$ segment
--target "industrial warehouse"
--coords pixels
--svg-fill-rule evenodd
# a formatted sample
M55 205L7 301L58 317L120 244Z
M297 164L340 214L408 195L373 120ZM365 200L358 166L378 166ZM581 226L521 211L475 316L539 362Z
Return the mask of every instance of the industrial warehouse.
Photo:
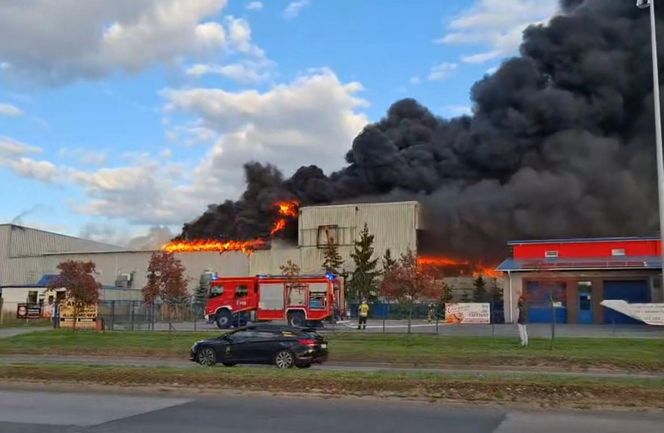
M599 305L603 299L620 299L634 303L662 302L660 244L656 238L601 238L595 239L543 240L514 241L509 243L513 255L497 267L503 276L493 280L494 287L503 289L505 322L514 323L517 299L522 295L529 299L531 322L549 322L554 319L550 306L553 298L555 319L559 323L597 324L608 323L637 323L633 319ZM289 261L300 266L302 274L320 274L324 245L336 244L345 264L352 264L351 253L354 241L365 224L375 237L375 256L381 256L388 248L395 257L409 250L418 252L418 239L424 232L421 207L416 201L405 202L359 204L301 207L298 218L298 245L292 245L282 240L272 240L270 248L251 252L227 251L221 254L213 251L176 252L176 256L184 265L190 292L194 293L201 283L201 277L210 274L233 276L280 274L280 266ZM47 294L46 287L50 276L57 273L57 264L67 260L91 261L96 264L102 300L141 300L141 287L146 284L146 270L153 250L137 251L103 243L10 224L0 225L0 287L6 310L14 308L14 302L52 302L54 294ZM455 299L463 299L472 288L473 276L447 275L443 279L455 289Z
M396 258L410 249L417 254L417 235L422 226L420 205L416 202L398 202L305 207L299 208L298 227L298 245L292 245L282 240L273 240L271 248L245 253L237 251L216 252L195 250L175 253L185 268L190 293L200 286L201 276L211 273L229 276L243 276L280 273L279 267L289 261L299 265L302 273L320 273L323 260L322 246L335 242L344 263L351 263L350 254L356 237L365 224L376 237L375 250L377 255L382 255L388 248ZM9 302L49 301L43 298L49 275L57 274L57 265L66 260L93 261L98 273L97 280L103 285L102 300L141 300L140 290L146 283L146 272L153 250L137 251L93 241L10 224L0 225L0 287L6 308L15 308Z

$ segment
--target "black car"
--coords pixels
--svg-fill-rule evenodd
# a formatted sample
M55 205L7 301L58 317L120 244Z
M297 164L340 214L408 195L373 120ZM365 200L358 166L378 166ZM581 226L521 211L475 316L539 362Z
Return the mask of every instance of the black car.
M212 366L219 362L228 367L239 363L253 364L273 364L280 368L289 368L294 366L300 368L307 368L316 363L322 363L328 358L327 340L313 329L271 325L255 325L245 327L212 339L198 341L192 346L190 356L191 360L205 366Z

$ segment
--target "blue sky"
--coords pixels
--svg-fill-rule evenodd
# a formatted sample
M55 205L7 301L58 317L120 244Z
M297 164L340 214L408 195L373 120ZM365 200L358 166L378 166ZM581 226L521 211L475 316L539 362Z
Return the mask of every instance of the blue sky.
M471 85L517 51L521 32L529 23L544 22L556 12L556 0L263 0L115 0L38 0L31 2L0 0L0 196L0 222L14 222L117 243L142 242L159 242L212 203L235 197L243 190L241 164L250 159L277 164L288 175L300 165L314 163L329 171L343 167L343 156L355 136L367 122L378 120L395 100L412 96L441 116L451 117L471 110L469 95Z

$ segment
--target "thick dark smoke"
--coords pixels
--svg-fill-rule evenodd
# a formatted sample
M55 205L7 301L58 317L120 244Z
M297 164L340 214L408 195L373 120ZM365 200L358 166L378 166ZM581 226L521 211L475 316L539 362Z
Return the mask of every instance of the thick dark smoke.
M368 126L354 141L346 157L349 166L328 176L315 166L301 167L291 178L284 181L276 168L253 163L246 165L248 188L240 200L210 207L198 220L184 226L182 236L189 239L202 237L245 238L267 235L274 212L270 205L275 199L297 197L306 205L359 199L373 201L417 199L425 206L430 232L435 235L435 247L439 252L488 258L501 257L507 239L552 237L654 234L657 228L652 87L648 11L636 8L632 0L565 0L561 2L562 13L543 26L532 26L525 31L520 56L506 61L495 73L476 83L471 90L474 114L448 120L438 117L410 98L392 104L385 118Z

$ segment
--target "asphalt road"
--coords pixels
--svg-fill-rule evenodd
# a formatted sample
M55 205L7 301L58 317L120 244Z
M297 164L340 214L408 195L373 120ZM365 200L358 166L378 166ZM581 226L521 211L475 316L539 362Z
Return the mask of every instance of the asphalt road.
M446 406L438 404L357 399L327 399L225 394L192 399L186 398L99 394L0 391L0 433L184 433L188 432L207 433L284 433L309 432L396 433L443 432L466 433L508 433L512 432L565 433L635 433L659 431L664 423L664 415L617 413L594 413L510 410L477 406Z

